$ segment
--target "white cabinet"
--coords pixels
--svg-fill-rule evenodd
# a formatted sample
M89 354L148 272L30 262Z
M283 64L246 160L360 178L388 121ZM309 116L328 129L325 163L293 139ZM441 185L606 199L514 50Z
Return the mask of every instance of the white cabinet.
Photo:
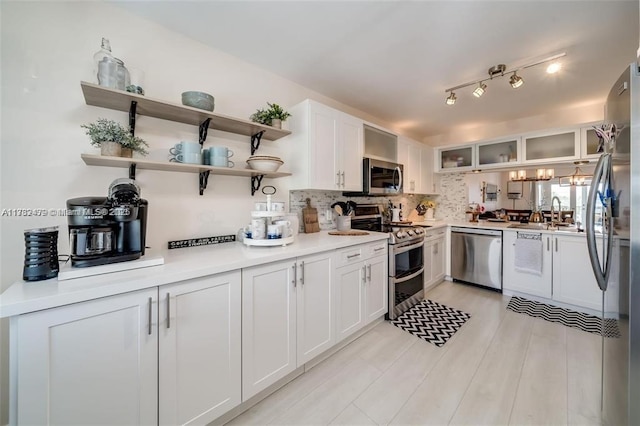
M428 230L425 233L424 260L424 287L425 291L445 278L446 254L446 228L440 228L442 229Z
M503 234L503 289L529 294L549 299L552 297L552 288L553 264L551 247L552 243L552 236L548 234L526 231L526 235L535 235L541 238L540 242L542 253L541 257L542 267L542 272L540 275L515 269L516 243L518 232L510 232L505 231Z
M474 169L475 165L475 145L467 145L465 146L458 146L438 149L437 160L437 170L441 172L449 171L458 172L470 171Z
M553 299L562 302L597 310L602 310L602 293L595 279L589 258L586 236L553 236ZM597 243L598 252L602 254L602 243L600 239ZM609 281L614 282L618 279L612 275ZM613 260L618 259L618 255L614 255Z
M518 137L476 144L476 167L479 169L493 168L509 166L508 163L515 164L519 164L521 155L520 142L520 137Z
M580 138L581 144L580 155L582 159L597 159L601 156L602 152L598 152L598 148L600 144L600 141L593 127L582 127L580 131L581 136Z
M524 135L522 138L523 163L543 163L573 160L579 159L580 153L580 129L564 129Z
M11 412L11 424L88 424L98 422L104 424L158 424L158 375L157 288L154 288L41 311L12 318L12 394L16 396Z
M290 109L292 116L288 121L292 134L282 141L288 145L285 162L290 168L292 175L290 179L292 189L307 189L357 191L362 191L363 121L347 114L311 100L306 100Z
M172 425L197 424L206 424L233 408L241 402L241 292L240 271L190 280L160 287L159 306L159 423Z
M297 368L296 359L296 272L297 264L293 259L250 268L243 269L242 274L242 394L245 401L293 371Z
M400 136L398 139L398 152L397 154L398 162L404 166L403 187L404 193L413 194L431 194L437 192L433 183L433 148L411 140L405 137Z
M333 274L336 294L335 304L336 308L336 343L388 312L388 272L387 241L372 244L353 247L336 252L336 267Z
M335 332L333 304L334 296L334 286L331 280L333 256L333 252L325 252L317 255L302 257L297 260L297 320L297 366L301 366L329 348L335 343Z

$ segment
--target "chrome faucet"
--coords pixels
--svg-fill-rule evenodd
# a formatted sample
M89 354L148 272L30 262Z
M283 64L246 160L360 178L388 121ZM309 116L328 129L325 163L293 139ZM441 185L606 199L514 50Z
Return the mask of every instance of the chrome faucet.
M552 199L551 204L551 225L553 226L554 223L562 222L561 217L561 203L560 199L556 196L555 195ZM554 205L555 200L557 200L558 204L558 220L555 220L554 217L555 216Z

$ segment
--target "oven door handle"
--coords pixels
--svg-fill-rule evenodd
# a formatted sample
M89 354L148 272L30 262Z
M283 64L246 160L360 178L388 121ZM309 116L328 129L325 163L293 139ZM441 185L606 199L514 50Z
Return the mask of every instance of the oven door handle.
M398 284L403 282L408 281L423 273L424 271L424 266L420 269L412 274L398 279L393 277L390 277L394 284Z
M391 252L394 255L400 254L420 247L424 245L424 240L419 241L421 242L415 243L410 245L397 248L393 248Z

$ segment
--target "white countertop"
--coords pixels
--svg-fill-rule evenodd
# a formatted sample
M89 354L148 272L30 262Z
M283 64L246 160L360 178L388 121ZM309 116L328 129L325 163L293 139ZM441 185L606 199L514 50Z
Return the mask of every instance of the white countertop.
M285 247L248 247L238 242L215 245L169 250L165 250L160 253L166 262L162 265L62 281L56 279L34 282L19 281L10 286L0 297L0 318L12 316L59 306L153 287L263 264L338 249L345 247L387 239L388 234L374 232L361 236L332 236L326 231L311 234L299 234L296 238L295 242Z

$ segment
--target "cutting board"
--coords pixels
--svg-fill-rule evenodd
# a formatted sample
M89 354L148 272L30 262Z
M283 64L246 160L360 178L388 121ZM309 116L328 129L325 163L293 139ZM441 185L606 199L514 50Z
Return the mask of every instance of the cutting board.
M305 233L314 233L320 231L318 220L318 214L316 208L311 207L309 198L306 198L307 207L303 208L302 211L303 218L304 228Z
M350 236L355 236L368 235L369 233L370 232L355 230L351 230L347 231L332 231L328 232L329 235Z

